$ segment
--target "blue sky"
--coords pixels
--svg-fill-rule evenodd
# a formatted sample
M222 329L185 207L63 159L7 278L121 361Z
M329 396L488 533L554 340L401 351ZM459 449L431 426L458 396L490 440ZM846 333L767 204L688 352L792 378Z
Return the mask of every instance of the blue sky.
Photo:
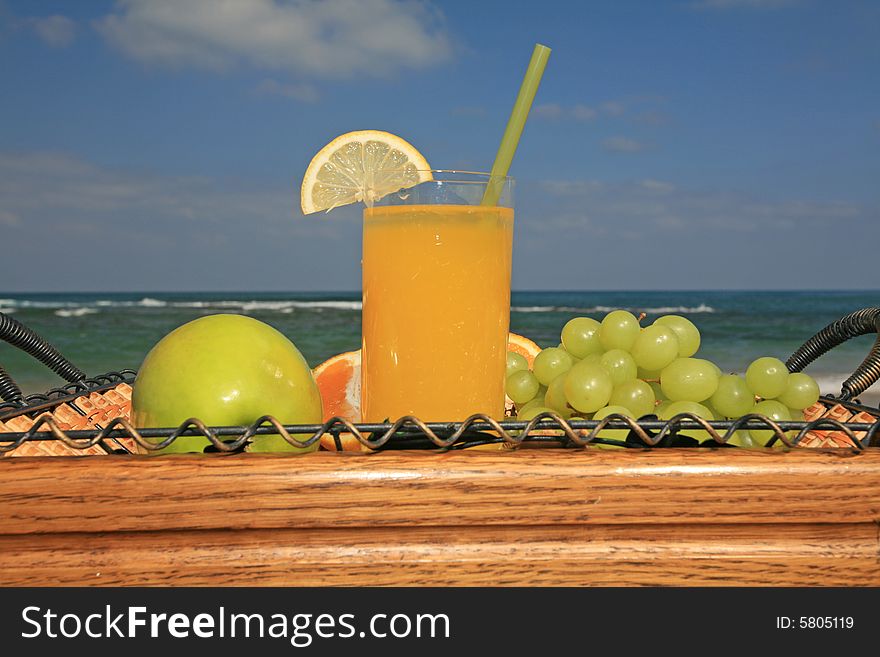
M517 180L514 289L876 288L880 217L880 2L801 0L442 1L352 0L320 2L265 0L0 1L0 291L285 290L351 290L360 288L360 211L355 206L304 218L297 209L301 177L314 152L339 133L366 128L389 130L413 142L435 168L489 169L533 44L540 41L554 49L511 171Z

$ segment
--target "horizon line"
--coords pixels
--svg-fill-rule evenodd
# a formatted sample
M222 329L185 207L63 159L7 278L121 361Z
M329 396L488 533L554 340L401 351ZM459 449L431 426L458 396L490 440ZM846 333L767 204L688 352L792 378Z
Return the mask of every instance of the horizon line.
M629 289L580 289L568 288L512 289L510 293L703 293L768 292L843 292L880 293L880 288L830 288L685 288L663 289L659 288ZM161 295L174 294L273 294L359 294L363 291L357 289L297 290L261 290L257 289L239 290L228 289L208 290L189 289L185 290L144 290L54 290L0 291L0 295L81 294L157 294Z

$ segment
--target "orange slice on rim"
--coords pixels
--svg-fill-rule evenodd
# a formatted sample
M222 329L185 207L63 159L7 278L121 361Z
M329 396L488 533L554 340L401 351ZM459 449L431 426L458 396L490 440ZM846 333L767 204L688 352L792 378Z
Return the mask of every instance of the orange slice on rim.
M322 211L329 211L336 207L358 202L370 203L390 193L432 180L430 166L422 154L411 144L400 137L387 132L374 130L360 130L341 135L322 148L313 158L307 168L301 187L301 208L304 215Z

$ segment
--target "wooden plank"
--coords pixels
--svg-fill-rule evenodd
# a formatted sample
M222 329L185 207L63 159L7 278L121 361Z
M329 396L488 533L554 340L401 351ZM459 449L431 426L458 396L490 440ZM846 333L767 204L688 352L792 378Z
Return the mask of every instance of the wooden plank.
M877 525L865 524L815 525L679 525L482 527L265 530L0 536L0 551L4 559L0 582L4 586L83 585L199 586L203 585L262 586L385 586L645 585L880 586Z
M0 531L6 534L168 530L391 527L653 524L870 523L880 520L880 450L872 448L857 455L848 450L796 450L789 453L736 450L523 450L514 452L394 453L367 454L323 452L300 456L258 455L211 456L36 458L0 459Z

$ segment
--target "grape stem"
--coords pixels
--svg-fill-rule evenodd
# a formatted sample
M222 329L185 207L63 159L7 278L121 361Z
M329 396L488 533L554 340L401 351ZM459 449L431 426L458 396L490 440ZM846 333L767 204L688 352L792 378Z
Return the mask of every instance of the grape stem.
M647 315L645 312L641 312L638 317L637 320L640 324L641 322L641 321L647 317Z

